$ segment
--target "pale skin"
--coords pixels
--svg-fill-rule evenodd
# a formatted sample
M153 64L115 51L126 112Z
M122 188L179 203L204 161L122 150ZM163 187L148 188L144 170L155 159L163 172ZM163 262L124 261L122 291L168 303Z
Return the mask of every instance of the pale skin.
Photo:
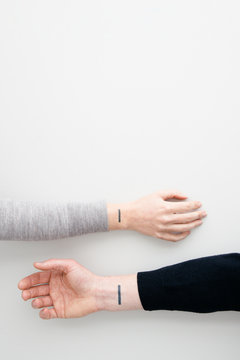
M37 309L41 309L39 314L42 319L65 318L73 318L80 317L102 310L114 311L143 309L139 296L137 282L137 274L118 276L99 276L91 272L75 261L70 259L50 259L44 262L34 263L35 268L41 271L26 277L19 282L18 286L22 293L22 299L27 300L32 299L32 306ZM172 241L182 240L190 234L191 230L202 224L202 219L206 216L206 212L198 209L202 206L199 201L185 201L187 196L177 191L163 191L151 194L130 203L108 204L108 216L109 230L133 230L157 238ZM119 304L118 289L119 284L121 288L121 304ZM121 209L121 223L118 222L118 209ZM170 199L176 199L180 202L169 202Z
M202 219L207 215L206 211L200 210L201 205L201 201L185 201L187 196L178 191L173 190L159 191L141 198L135 201L124 203L114 204L108 203L108 214L109 230L133 230L143 234L157 238L175 242L185 238L192 232L190 231L202 224ZM121 209L121 222L118 221L118 209ZM177 202L170 202L171 199L180 200Z
M106 310L111 311L132 310L143 309L139 296L137 282L137 274L118 276L99 276L91 272L74 260L70 259L50 259L43 262L35 262L34 267L41 271L32 274L22 279L17 286L22 290L22 299L27 300L32 299L32 307L36 309L41 309L39 315L42 319L65 318L75 318L82 317L95 312ZM121 285L121 304L119 304L118 297L118 285Z

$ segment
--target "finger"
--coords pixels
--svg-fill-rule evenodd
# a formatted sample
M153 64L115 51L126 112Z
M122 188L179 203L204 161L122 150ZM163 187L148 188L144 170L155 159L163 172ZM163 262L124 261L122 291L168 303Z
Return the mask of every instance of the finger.
M170 217L170 216L168 217L172 220L168 221L171 223L177 223L182 224L187 223L200 219L201 219L208 215L207 214L206 211L197 211L193 212L184 214L174 214Z
M56 318L58 317L55 309L53 308L46 308L42 309L39 313L39 316L43 319L51 319Z
M160 196L165 200L170 199L174 199L172 198L183 200L183 199L187 199L187 196L181 192L176 190L165 190L167 191L162 191L160 192Z
M73 260L71 259L51 259L41 262L34 262L34 266L38 269L43 270L52 270L61 271L65 273L67 273L72 270L74 266L76 266L77 263Z
M190 231L186 231L188 232L184 232L180 234L163 233L159 233L157 237L161 239L175 242L183 239L187 237L190 233Z
M18 284L18 288L21 290L27 289L33 286L34 285L46 283L48 283L50 278L50 271L46 271L44 272L40 272L34 273L22 279Z
M32 304L32 307L37 309L39 308L53 306L53 302L51 296L45 296L43 297L37 298L33 300L31 304Z
M23 300L27 300L31 298L42 296L49 295L49 285L39 285L41 286L37 286L27 289L28 290L23 290L22 295Z
M202 206L201 202L199 201L190 201L186 202L182 202L168 203L168 211L174 213L180 213L189 212L195 210L196 210Z
M202 220L196 220L190 223L184 224L173 224L166 227L166 231L173 232L184 232L189 231L196 227L201 225L202 224Z

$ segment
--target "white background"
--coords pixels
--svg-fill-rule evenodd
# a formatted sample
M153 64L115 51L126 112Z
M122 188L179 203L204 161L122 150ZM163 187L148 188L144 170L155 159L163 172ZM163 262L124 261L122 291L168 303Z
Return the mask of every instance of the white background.
M239 359L240 315L236 312L198 314L179 312L141 312L97 313L81 319L44 321L39 318L38 311L22 300L17 284L21 278L34 271L32 262L53 257L74 258L97 274L125 274L159 267L196 257L239 250L239 169L240 27L240 10L238 1L178 1L128 0L117 1L41 0L0 0L0 160L1 174L0 198L51 200L77 199L82 200L105 199L112 202L132 200L160 189L177 188L187 193L191 199L201 200L209 215L203 225L182 242L170 243L131 232L102 233L50 242L0 242L0 353L2 359L122 359Z

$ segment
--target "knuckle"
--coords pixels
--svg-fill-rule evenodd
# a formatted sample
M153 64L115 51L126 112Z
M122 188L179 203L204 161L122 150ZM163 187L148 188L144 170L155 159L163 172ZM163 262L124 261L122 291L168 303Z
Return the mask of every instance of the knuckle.
M177 241L178 241L184 238L186 236L181 234L180 234L178 235L177 236Z
M194 228L200 225L201 224L201 220L197 220L197 222L196 220L192 226Z
M177 240L177 236L173 234L171 235L170 236L171 241L176 242Z
M67 262L67 264L66 264L68 268L71 268L76 266L77 265L77 261L73 259L68 259Z
M163 233L159 231L160 232L156 232L155 235L155 237L160 238L158 239L163 239L164 238L164 234Z
M172 203L167 201L164 201L163 206L164 211L169 210L171 210L173 207Z
M161 221L163 224L167 224L169 220L168 216L164 215L161 217Z
M192 221L192 217L188 215L186 215L183 219L182 223L185 224L187 224Z
M73 259L71 259L70 258L69 263L74 265L77 264L77 261Z
M159 233L163 231L164 231L164 227L161 223L157 225L157 233Z
M192 210L195 206L194 207L194 202L188 202L186 206L187 210Z
M167 214L165 217L165 223L169 224L168 223L172 220L171 219Z

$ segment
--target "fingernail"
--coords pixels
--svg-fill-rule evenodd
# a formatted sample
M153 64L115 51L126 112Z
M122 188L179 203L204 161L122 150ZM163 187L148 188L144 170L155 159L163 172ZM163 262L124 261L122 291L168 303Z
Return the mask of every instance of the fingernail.
M25 300L27 300L29 296L29 291L27 290L23 290L22 294L22 298Z
M203 213L202 213L204 217L208 215L207 214L205 210Z
M33 301L31 305L32 305L33 308L37 308L36 303L36 301Z

